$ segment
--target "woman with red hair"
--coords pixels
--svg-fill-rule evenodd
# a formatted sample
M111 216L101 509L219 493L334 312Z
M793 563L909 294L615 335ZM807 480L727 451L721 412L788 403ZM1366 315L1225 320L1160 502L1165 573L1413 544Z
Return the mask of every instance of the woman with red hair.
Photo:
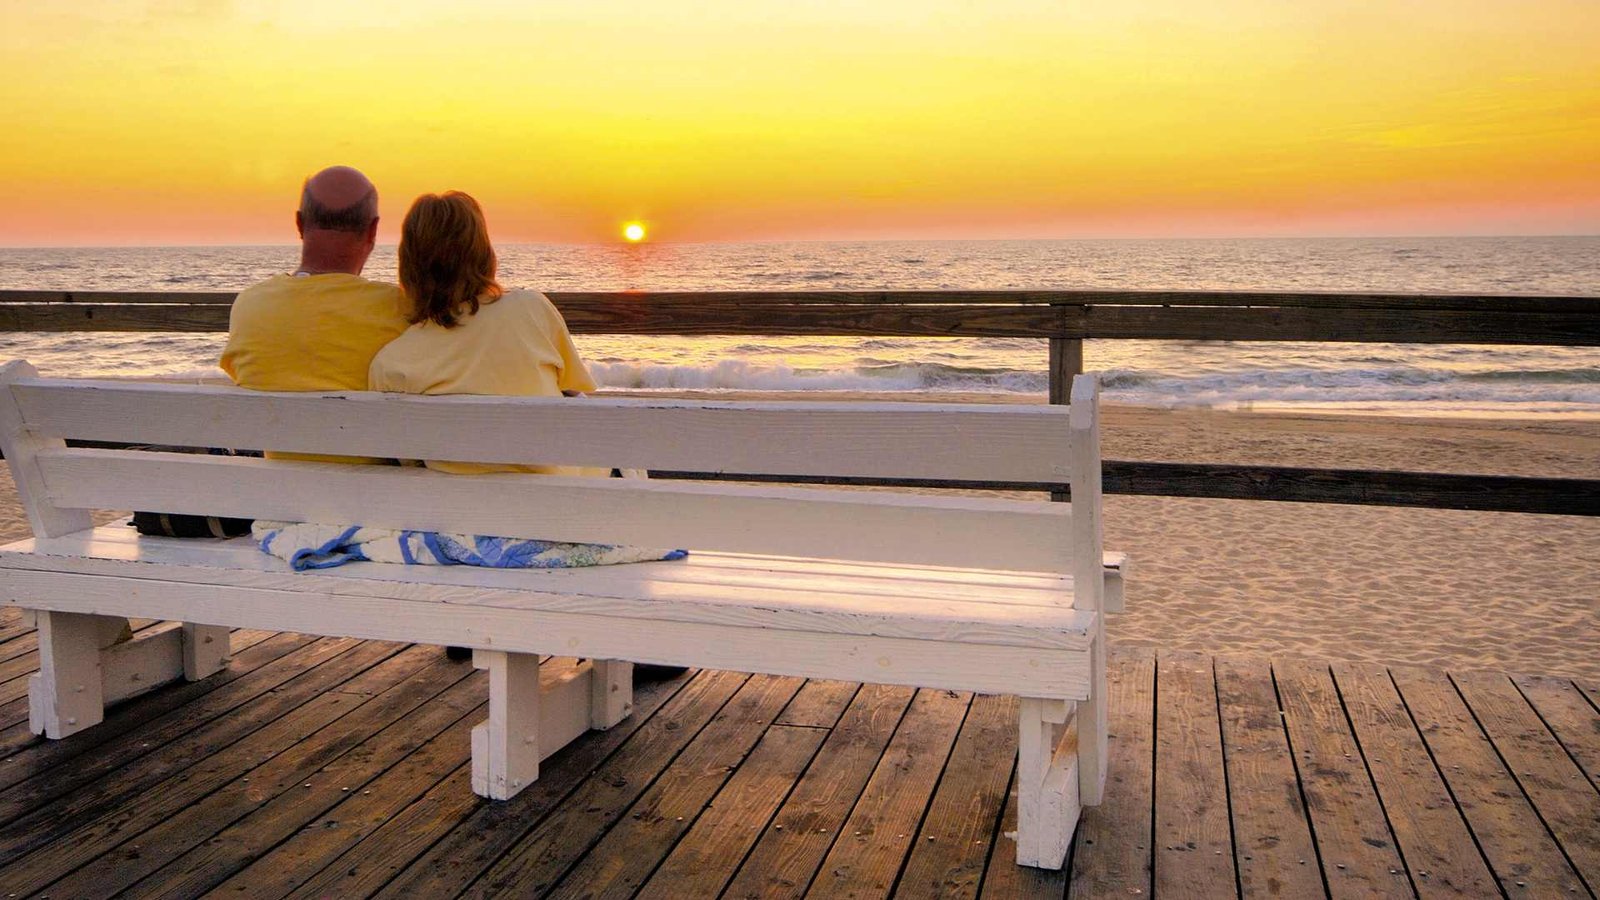
M466 193L454 191L417 197L404 219L399 250L399 281L410 307L410 327L376 354L369 371L370 390L422 394L457 394L554 396L595 390L596 385L580 358L561 315L542 293L529 290L506 291L496 280L497 262L481 206ZM428 467L464 474L502 471L577 474L571 467L504 465L429 460Z

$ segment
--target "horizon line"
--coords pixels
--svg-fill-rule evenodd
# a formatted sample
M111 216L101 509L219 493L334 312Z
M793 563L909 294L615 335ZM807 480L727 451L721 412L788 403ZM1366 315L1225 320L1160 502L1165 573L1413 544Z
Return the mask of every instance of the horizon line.
M1082 243L1099 242L1266 241L1393 240L1472 240L1600 238L1600 229L1592 232L1486 233L1384 233L1362 234L1131 236L1062 237L816 238L680 241L669 240L623 241L587 241L519 240L494 242L500 246L531 246L639 248L654 246L728 246L732 245L940 243ZM100 249L291 248L300 246L298 241L258 241L209 243L86 243L0 244L0 250L89 250ZM396 248L399 242L381 241L376 247Z

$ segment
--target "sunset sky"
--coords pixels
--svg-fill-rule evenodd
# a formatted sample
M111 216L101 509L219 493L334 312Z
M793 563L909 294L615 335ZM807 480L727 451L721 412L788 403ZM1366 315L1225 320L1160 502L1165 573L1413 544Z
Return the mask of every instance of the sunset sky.
M645 221L653 239L697 241L868 238L1600 233L1600 3L1595 0L1209 0L842 0L647 2L608 0L357 4L330 0L0 1L0 106L8 114L0 150L0 246L289 242L300 179L327 163L357 165L380 185L388 241L415 193L455 188L478 196L498 241L615 241L626 221Z

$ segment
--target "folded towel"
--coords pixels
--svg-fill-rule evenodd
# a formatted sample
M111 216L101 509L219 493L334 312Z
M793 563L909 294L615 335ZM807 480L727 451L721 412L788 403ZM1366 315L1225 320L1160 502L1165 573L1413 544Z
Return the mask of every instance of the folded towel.
M688 555L686 550L663 550L596 544L572 543L529 539L320 524L255 521L251 534L263 551L287 561L295 571L335 567L354 560L421 565L471 565L496 568L566 568L681 559Z

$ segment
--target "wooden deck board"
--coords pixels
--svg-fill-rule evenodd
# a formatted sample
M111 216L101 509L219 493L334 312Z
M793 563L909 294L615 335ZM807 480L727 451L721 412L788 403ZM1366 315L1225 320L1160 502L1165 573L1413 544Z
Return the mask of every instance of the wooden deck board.
M1158 660L1157 677L1154 883L1156 893L1214 897L1236 895L1236 875L1212 659L1194 654L1172 654Z
M1471 834L1386 671L1376 667L1335 665L1336 679L1350 719L1404 859L1411 870L1429 875L1412 879L1419 896L1492 896L1498 889L1483 857L1478 853Z
M751 900L803 896L885 751L913 697L913 689L895 686L863 685L813 761L736 874L723 896Z
M772 732L767 728L802 687L803 679L756 675L672 762L590 851L569 869L551 891L531 878L519 884L514 893L575 900L582 898L631 898L672 850L761 739ZM780 733L769 746L783 748L786 742Z
M1327 665L1292 660L1273 667L1302 792L1313 827L1324 883L1333 897L1414 896L1371 777L1353 733Z
M1231 660L1218 658L1215 665L1229 803L1234 834L1234 858L1242 897L1312 896L1323 888L1315 860L1313 841L1275 691L1270 664L1264 660Z
M1541 818L1569 861L1591 890L1600 886L1600 795L1507 676L1488 672L1454 676L1453 681L1524 794L1539 811Z
M976 696L970 708L896 888L896 897L950 900L976 897L995 838L994 824L1006 802L1013 753L1009 743L1016 731L1019 706L1016 698L1007 696ZM1008 840L1002 851L1014 849Z
M1596 788L1600 791L1600 711L1589 704L1570 680L1540 676L1521 676L1514 679L1518 688L1533 706L1543 721Z
M409 886L430 877L435 868L452 870L457 881L468 882L499 856L483 839L495 836L501 853L578 783L586 779L685 687L691 675L645 685L636 688L634 714L604 733L589 735L580 747L567 748L541 763L541 780L508 803L487 803L471 793L469 747L458 747L461 763L416 802L383 819L324 867L326 856L318 854L295 876L301 885L288 895L298 898L369 897L390 886L401 896ZM245 881L249 896L272 897L283 896L255 882Z
M546 776L510 803L482 805L485 820L508 827L514 820L525 827L486 828L467 823L412 866L405 876L386 886L379 897L451 896L471 889L472 896L491 896L497 893L526 895L526 883L551 885L604 834L694 736L716 716L748 679L736 673L702 673L632 736L623 748L575 786L558 784ZM520 807L518 816L510 821L504 811Z
M806 896L820 898L889 896L917 835L918 828L973 698L970 694L939 690L919 690L867 785L834 842Z
M1147 896L1151 893L1153 820L1155 697L1155 655L1126 653L1113 656L1108 665L1108 694L1109 766L1105 800L1101 806L1085 809L1076 834L1069 896L1078 900L1088 900L1100 896Z
M5 847L8 855L43 848L49 852L32 853L7 866L6 882L19 893L43 888L57 879L86 868L103 855L128 845L119 855L126 864L120 870L131 874L166 847L133 843L145 832L154 831L177 816L206 807L201 803L225 786L237 784L241 791L254 770L271 791L286 788L274 780L293 780L283 761L298 754L319 749L327 727L367 705L359 691L398 688L426 666L425 653L406 651L390 655L391 647L379 647L383 660L289 710L273 710L281 716L218 752L198 756L180 773L160 766L161 755L145 758L140 778L131 785L123 781L120 771L24 818L26 839ZM204 838L185 832L185 840ZM202 827L214 821L200 820ZM364 644L351 652L360 653Z
M1445 673L1404 667L1391 669L1391 674L1423 736L1466 822L1500 884L1507 894L1524 889L1547 896L1582 895L1587 890L1539 818L1539 813L1504 766L1490 738L1483 733L1469 708ZM1419 868L1414 875L1419 879L1431 878L1429 870Z
M142 796L147 807L150 789L177 774L191 780L196 766L223 773L234 761L243 765L268 753L267 742L255 738L260 730L277 724L282 717L316 702L325 708L341 702L334 690L341 682L394 655L396 648L391 645L343 642L328 643L331 665L318 665L299 674L273 672L285 679L202 727L194 728L177 715L147 740L132 734L74 758L70 765L57 765L0 794L0 820L7 824L0 832L0 865L66 834L66 829L99 812L116 813L122 800ZM267 733L274 747L292 747L292 735ZM158 746L161 737L170 741Z
M1118 653L1110 670L1111 769L1106 805L1084 811L1065 872L1042 872L1015 866L1015 698L708 672L639 687L634 715L608 732L590 734L546 761L534 786L506 804L471 795L467 732L483 714L483 676L430 648L238 632L229 670L195 684L171 686L110 710L105 725L60 742L33 738L23 725L0 726L0 886L4 893L136 897L906 897L1031 898L1173 896L1593 896L1600 859L1600 710L1588 685L1566 679L1176 654ZM0 647L22 640L5 661L28 658L30 632L12 615L0 616Z
M225 880L335 806L351 791L359 789L435 736L450 733L459 742L469 741L470 729L481 719L467 714L482 706L483 677L464 677L462 672L452 684L447 676L430 685L449 684L445 689L403 713L408 697L368 716L365 723L339 722L352 741L333 741L320 755L302 754L295 778L273 798L248 790L209 805L206 815L235 816L243 809L251 810L220 830L189 825L197 817L189 811L166 824L185 832L215 833L214 837L196 845L138 883L134 892L154 896L198 896ZM339 753L333 762L319 766L323 759Z

